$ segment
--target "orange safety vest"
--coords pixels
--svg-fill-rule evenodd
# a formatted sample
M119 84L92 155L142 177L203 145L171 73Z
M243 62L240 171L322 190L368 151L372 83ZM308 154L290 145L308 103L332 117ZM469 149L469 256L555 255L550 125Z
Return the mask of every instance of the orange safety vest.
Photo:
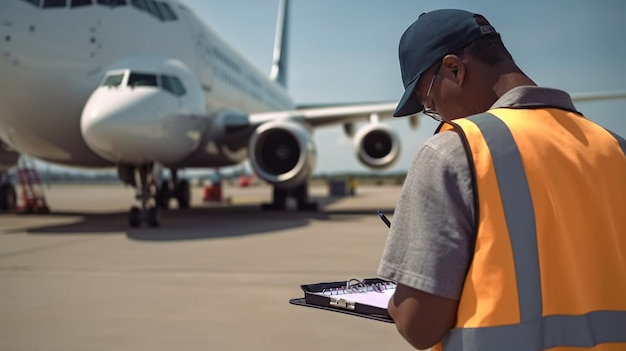
M626 350L626 141L578 114L554 108L528 109L496 108L486 113L460 119L443 126L442 130L454 129L460 134L471 161L477 198L476 237L474 254L463 288L457 313L456 325L433 350L456 351L480 350L489 351L583 350Z

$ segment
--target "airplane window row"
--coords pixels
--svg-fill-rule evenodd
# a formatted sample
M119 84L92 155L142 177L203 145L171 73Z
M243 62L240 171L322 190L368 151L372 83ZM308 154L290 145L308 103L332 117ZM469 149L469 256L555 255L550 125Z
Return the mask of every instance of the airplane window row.
M245 86L237 79L226 71L220 70L219 69L215 71L216 75L217 78L234 87L239 89L240 90L244 90Z
M287 102L282 95L278 94L273 90L271 89L263 91L264 98L258 92L263 90L259 81L253 77L250 76L244 77L240 75L240 71L238 69L236 74L233 74L227 70L224 70L219 67L216 67L215 71L215 77L220 80L242 91L244 91L250 96L257 100L266 102L272 107L277 108ZM212 53L219 53L219 51L214 49ZM218 57L227 58L223 55L217 56ZM226 65L226 67L233 68L232 66ZM227 62L224 60L218 60L223 62Z
M229 58L229 56L218 49L213 47L209 47L211 48L206 48L207 53L211 56L215 57L217 60L230 69L235 72L239 73L241 70L238 64Z
M92 5L94 2L99 5L109 6L113 7L118 6L127 6L127 0L23 0L37 7L50 8L65 8L69 4L70 8L72 8ZM146 12L162 21L173 21L179 18L169 4L160 1L150 0L129 0L132 6L142 11Z
M151 86L160 87L176 96L181 96L187 94L184 86L178 77L170 75L165 75L165 74L157 76L156 74L131 72L126 85L131 87L146 86ZM102 86L117 87L122 84L124 77L124 73L115 73L107 75L100 85Z
M232 74L232 71L221 69L221 67L215 67L214 73L216 78L221 81L246 93L257 101L264 101L274 108L277 108L287 103L284 97L271 89L263 89L262 85L255 77L249 76L243 76L239 74L241 70L237 70L237 74ZM207 52L211 53L219 53L219 51L215 49L211 51L207 47ZM215 55L224 59L226 59L226 55ZM233 67L229 65L223 65L232 69ZM224 60L218 60L223 63L228 61Z

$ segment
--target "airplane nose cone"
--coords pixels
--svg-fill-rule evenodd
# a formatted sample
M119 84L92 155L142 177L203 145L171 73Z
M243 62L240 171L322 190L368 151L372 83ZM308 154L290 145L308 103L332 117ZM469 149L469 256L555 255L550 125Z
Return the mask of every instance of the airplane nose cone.
M122 161L122 156L119 150L124 150L132 147L132 134L137 132L133 125L139 117L133 106L129 101L125 103L119 99L116 101L111 101L109 94L104 94L96 92L88 101L83 110L81 117L81 132L88 146L101 156L112 162L118 162Z
M188 140L179 140L179 131L182 126L174 103L169 102L156 92L144 91L127 92L110 90L106 86L94 92L83 109L81 120L81 132L87 144L91 149L102 157L114 163L143 164L154 162L165 164L176 162L189 153L195 145L191 145Z

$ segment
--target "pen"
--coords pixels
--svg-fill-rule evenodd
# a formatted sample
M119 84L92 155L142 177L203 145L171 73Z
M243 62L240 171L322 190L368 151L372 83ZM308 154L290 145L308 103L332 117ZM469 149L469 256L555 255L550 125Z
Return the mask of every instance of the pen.
M382 221L386 224L389 229L390 227L390 222L384 214L379 210L377 210L377 212Z

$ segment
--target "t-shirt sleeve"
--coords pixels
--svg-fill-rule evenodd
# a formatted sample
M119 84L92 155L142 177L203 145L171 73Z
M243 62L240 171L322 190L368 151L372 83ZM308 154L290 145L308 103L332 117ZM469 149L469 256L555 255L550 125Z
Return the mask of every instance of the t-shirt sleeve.
M472 178L468 160L459 135L455 132L450 131L438 134L430 138L418 152L411 164L392 218L392 223L379 268L378 274L382 277L425 292L452 299L459 300L474 248L474 196Z

